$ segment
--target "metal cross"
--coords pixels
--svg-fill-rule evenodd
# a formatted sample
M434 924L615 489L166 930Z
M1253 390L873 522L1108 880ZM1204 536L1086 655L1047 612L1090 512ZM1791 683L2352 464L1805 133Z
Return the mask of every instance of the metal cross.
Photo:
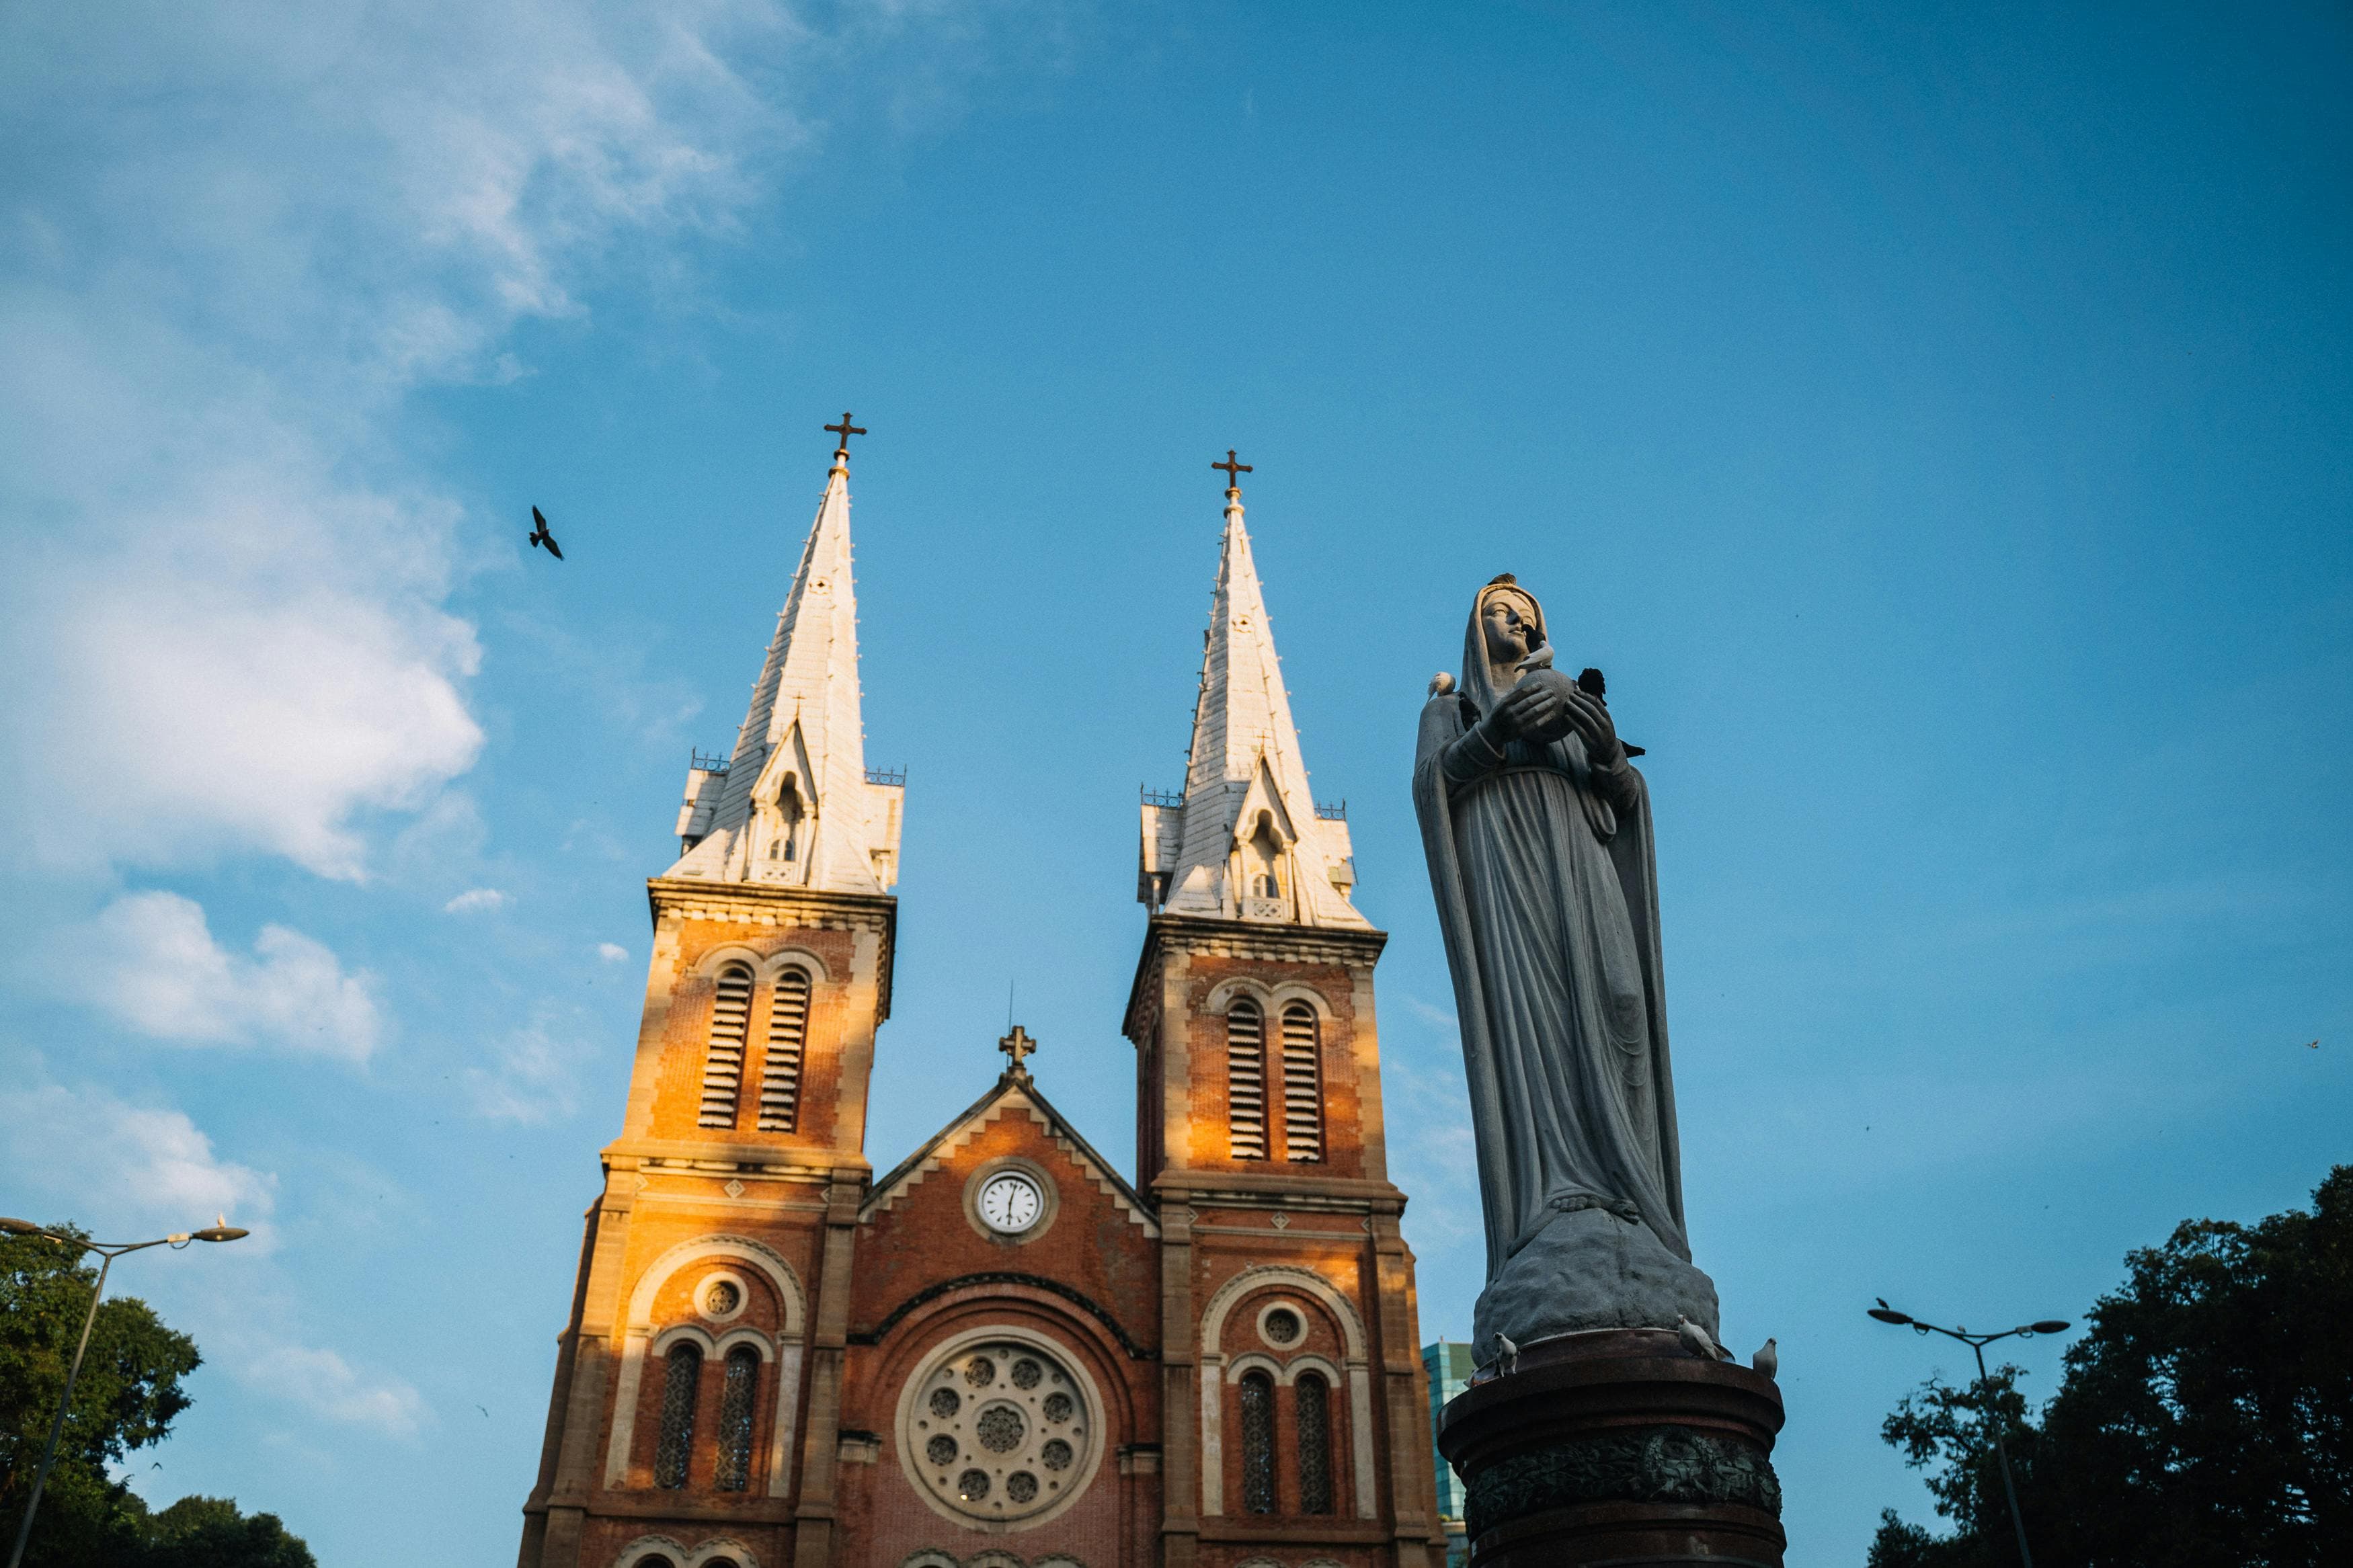
M1239 486L1239 473L1253 471L1252 466L1240 464L1235 460L1237 452L1229 447L1227 461L1220 463L1212 463L1211 468L1227 472L1229 476L1229 489L1237 489Z
M851 415L846 410L839 424L822 426L828 431L839 434L840 440L837 449L839 454L846 457L848 453L848 440L850 436L867 434L867 430L851 423Z
M1023 1058L1038 1049L1037 1044L1019 1025L1016 1025L1008 1035L1000 1039L997 1048L1009 1058L1012 1071L1017 1074L1024 1074Z

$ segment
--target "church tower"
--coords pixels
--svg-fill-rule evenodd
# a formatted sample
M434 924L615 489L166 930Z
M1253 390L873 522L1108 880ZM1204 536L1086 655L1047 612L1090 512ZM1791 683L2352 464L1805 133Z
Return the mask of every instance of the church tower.
M618 1561L778 1563L784 1541L798 1540L801 1562L824 1563L832 1522L834 1433L849 1301L852 1232L871 1173L863 1143L876 1030L890 1013L903 776L870 771L864 759L849 522L847 441L860 431L845 414L825 489L730 758L694 757L678 824L680 858L648 884L654 937L642 1020L619 1136L603 1149L604 1188L589 1212L570 1320L563 1334L538 1482L526 1506L521 1568L606 1568ZM647 1539L703 1544L648 1557Z
M1245 523L1238 463L1229 452L1222 541L1183 794L1144 797L1136 896L1151 910L1124 1027L1137 1051L1137 1183L1160 1213L1166 1563L1215 1565L1314 1556L1418 1565L1444 1553L1436 1519L1411 1258L1398 1229L1405 1197L1388 1179L1373 974L1386 939L1353 905L1354 863L1345 810L1314 801Z

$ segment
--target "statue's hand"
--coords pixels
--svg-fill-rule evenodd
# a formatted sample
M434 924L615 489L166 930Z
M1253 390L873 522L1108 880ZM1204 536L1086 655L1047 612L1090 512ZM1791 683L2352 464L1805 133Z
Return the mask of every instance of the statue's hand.
M1548 730L1557 730L1563 716L1563 700L1554 683L1537 678L1547 672L1532 672L1513 687L1482 722L1493 740L1503 743L1525 734L1543 737Z
M1584 742L1589 763L1597 769L1610 771L1627 760L1623 745L1617 734L1606 704L1571 683L1567 687L1564 700L1569 726L1575 729Z

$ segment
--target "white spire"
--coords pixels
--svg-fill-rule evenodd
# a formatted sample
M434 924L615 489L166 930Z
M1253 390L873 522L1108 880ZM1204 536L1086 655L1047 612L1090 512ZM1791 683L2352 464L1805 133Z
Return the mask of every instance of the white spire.
M869 782L863 752L846 450L837 449L824 492L728 765L691 768L679 828L684 853L666 875L788 885L846 893L884 893L895 881L902 785Z
M1147 801L1143 809L1139 899L1171 913L1330 926L1368 927L1347 897L1355 877L1345 820L1318 816L1251 553L1239 488L1228 488L1220 564L1212 605L1183 802Z

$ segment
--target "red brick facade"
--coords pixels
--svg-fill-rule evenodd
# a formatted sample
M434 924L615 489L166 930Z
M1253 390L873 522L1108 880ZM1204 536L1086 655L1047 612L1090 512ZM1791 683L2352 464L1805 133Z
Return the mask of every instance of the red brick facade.
M888 1000L896 909L892 899L679 879L650 883L656 945L622 1135L604 1150L605 1188L590 1211L572 1319L564 1334L539 1483L526 1507L522 1568L1110 1568L1115 1564L1372 1568L1439 1560L1410 1257L1397 1231L1404 1198L1386 1179L1371 984L1378 932L1154 916L1126 1020L1139 1057L1138 1189L1122 1178L1017 1066L931 1142L878 1181L862 1152L867 1085ZM1269 1102L1263 1156L1235 1158L1229 1020L1237 998L1258 1009L1269 1079L1314 1070L1320 1106L1313 1125ZM792 1130L760 1130L771 1055L789 1050L806 979ZM978 1191L1009 1171L1040 1196L1040 1213L1010 1235L983 1220ZM712 1078L713 1022L741 1053ZM955 1419L932 1415L942 1390L957 1395Z

